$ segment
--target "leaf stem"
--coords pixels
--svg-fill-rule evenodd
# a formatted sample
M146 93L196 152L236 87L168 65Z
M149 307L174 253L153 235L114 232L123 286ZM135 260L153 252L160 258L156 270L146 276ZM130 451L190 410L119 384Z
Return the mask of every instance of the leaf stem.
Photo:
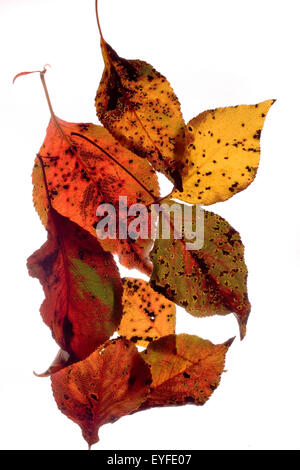
M98 0L95 0L95 7L96 17L99 33L102 41L104 41L104 38L102 32L100 23L99 19L98 8Z
M47 102L51 116L62 138L64 138L70 146L74 146L69 138L64 132L61 127L53 110L52 104L50 98L45 79L45 74L47 71L44 67L44 70L40 72L40 77L44 91Z
M48 91L45 79L45 74L47 71L44 67L44 71L40 71L40 77L44 91L47 102L51 116L52 117L59 132L61 136L65 138L66 137L60 126L54 113L52 105Z
M38 70L26 72L22 72L18 74L14 77L13 82L14 83L16 79L22 76L35 73L39 73L42 84L46 98L50 113L53 120L62 138L63 138L67 141L69 145L72 145L72 143L68 137L66 136L61 127L54 112L48 91L45 79L45 75L47 71L46 67L50 64L46 64L43 69L44 70Z

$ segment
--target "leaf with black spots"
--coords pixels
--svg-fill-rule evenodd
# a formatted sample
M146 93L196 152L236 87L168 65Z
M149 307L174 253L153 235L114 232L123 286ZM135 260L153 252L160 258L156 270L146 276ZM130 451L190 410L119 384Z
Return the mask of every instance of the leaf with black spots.
M223 315L234 313L238 321L242 339L245 335L247 321L251 308L247 293L247 269L244 259L244 248L238 232L232 228L226 220L211 212L203 211L199 214L196 208L200 206L193 206L189 212L188 207L170 200L164 203L165 207L159 218L159 236L156 240L150 256L154 266L151 278L151 285L155 290L184 308L195 317L202 317L216 314ZM193 232L197 234L195 244L201 243L192 250L187 247L186 230L188 222ZM166 238L162 236L163 221L167 217L171 230L170 237ZM178 232L178 228L173 224L174 214L178 213L177 224L181 217L182 231Z
M265 118L274 100L268 100L255 105L242 105L233 107L219 108L203 112L189 122L187 126L187 145L185 157L185 172L183 178L183 192L174 191L173 197L189 203L198 203L207 205L226 200L249 186L255 178L260 158L260 138Z
M156 170L162 172L174 183L176 188L182 190L182 176L183 156L185 145L185 124L181 113L179 101L167 80L149 64L140 60L127 60L119 56L101 36L101 46L105 67L95 100L96 109L99 120L120 143L141 157L148 158Z
M123 147L102 127L87 123L83 124L69 123L52 117L49 124L44 142L38 155L42 158L47 179L52 207L61 214L96 236L96 227L102 217L96 215L98 206L103 203L110 204L115 208L117 218L120 213L119 208L119 197L126 197L128 207L134 204L142 204L146 206L152 203L154 198L159 196L159 188L156 174L147 161L141 159ZM146 273L151 273L152 267L148 257L152 244L150 233L151 213L141 215L149 233L142 238L134 239L129 237L120 239L117 224L114 238L108 238L99 240L103 248L107 251L118 254L121 263L128 268L137 268ZM35 207L45 226L47 222L48 204L40 161L36 158L32 176L34 188L33 197ZM88 141L72 134L79 134L100 146L103 151ZM134 174L135 179L130 176L126 169Z
M150 342L167 335L175 332L176 314L176 307L174 303L167 299L162 295L153 290L149 283L141 279L127 278L123 278L123 295L122 299L123 305L123 316L118 331L119 334L136 343L141 346L147 346Z

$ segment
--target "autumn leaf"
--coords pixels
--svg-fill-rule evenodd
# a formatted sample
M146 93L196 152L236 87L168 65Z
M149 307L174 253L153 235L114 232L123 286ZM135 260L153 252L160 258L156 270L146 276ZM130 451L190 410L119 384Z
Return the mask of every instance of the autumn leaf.
M245 105L216 109L203 112L189 122L187 126L187 148L185 158L185 173L183 177L183 192L174 191L173 197L189 203L199 203L207 205L226 200L247 187L255 179L260 157L260 137L266 115L274 100L268 100L255 105Z
M147 346L150 342L159 338L175 332L176 310L174 303L168 300L162 295L154 291L151 287L149 283L141 279L127 278L123 278L123 295L122 299L123 305L123 316L118 331L119 335L127 338L141 346Z
M44 290L45 298L40 310L44 322L50 327L53 337L62 349L70 354L73 360L83 359L109 338L117 328L120 322L122 313L122 286L118 269L111 254L103 251L96 238L51 208L48 212L48 221L47 225L48 239L41 248L29 257L27 264L30 276L39 278Z
M100 219L96 214L99 204L104 203L112 204L118 213L119 196L127 197L127 205L138 204L148 205L160 194L156 174L147 161L139 158L128 150L123 148L103 127L90 124L78 124L65 122L56 117L52 117L49 124L44 142L38 155L43 159L53 209L96 236L96 226ZM148 256L152 243L149 230L149 236L144 239L119 238L117 231L114 239L101 240L102 247L107 251L118 254L122 264L129 268L135 267L148 274L152 271ZM44 225L47 221L48 203L46 195L40 161L36 158L32 176L34 188L33 193L34 205ZM71 134L77 133L101 146L103 152L86 140L80 138ZM123 166L134 174L135 179L114 161L110 159L109 154ZM149 211L144 222L150 226L151 215Z
M107 423L113 423L118 419L132 412L140 406L147 396L151 382L151 375L148 367L138 352L134 344L124 339L116 339L108 342L99 348L86 359L60 371L51 377L53 393L59 409L81 427L83 436L90 446L98 442L98 431L101 426Z
M151 285L155 290L184 308L193 315L199 317L208 316L216 314L225 315L233 312L237 318L242 338L245 337L247 320L250 312L250 305L247 294L247 269L244 259L244 248L239 235L228 223L225 219L211 212L203 211L204 234L203 245L200 249L187 250L187 241L184 233L176 234L176 229L171 219L171 229L170 238L164 239L161 234L164 215L172 216L172 212L168 213L165 211L159 215L159 236L155 242L154 247L150 255L154 265L151 280ZM184 232L184 222L188 222L187 206L166 199L165 206L181 213L185 212L185 219L182 224ZM196 225L198 221L194 205L191 217L192 229L196 232Z
M127 60L120 57L103 38L101 32L101 46L105 67L95 100L96 109L99 120L120 143L141 157L148 158L156 170L163 173L174 182L175 186L180 190L182 189L182 174L183 153L185 146L185 124L181 113L179 101L166 78L158 72L149 64L140 60Z
M159 339L150 344L146 350L140 354L150 367L152 376L152 382L149 396L146 402L141 405L140 410L158 406L165 406L190 404L203 405L210 397L213 392L219 385L221 375L224 370L225 356L234 339L234 337L223 344L215 345L209 341L202 339L197 336L185 334L171 335Z

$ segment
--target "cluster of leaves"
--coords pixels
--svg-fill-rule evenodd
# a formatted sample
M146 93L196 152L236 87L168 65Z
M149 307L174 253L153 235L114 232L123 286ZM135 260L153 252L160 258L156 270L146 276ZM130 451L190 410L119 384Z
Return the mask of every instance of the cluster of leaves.
M187 251L185 239L176 239L172 222L170 240L160 237L161 214L157 219L157 235L151 234L148 239L119 238L100 240L96 237L97 207L103 202L113 204L117 209L118 196L126 196L129 204L141 203L149 207L161 198L156 171L161 172L174 184L173 193L163 201L168 205L179 199L183 203L209 205L229 198L249 185L255 177L260 157L260 136L265 117L274 100L270 100L255 105L221 108L203 112L186 124L182 117L179 101L166 78L145 61L121 59L104 39L99 27L105 67L95 99L97 115L103 126L86 123L68 123L54 116L44 80L45 70L40 73L50 107L51 117L45 139L35 160L33 171L33 195L34 205L48 233L47 242L27 260L30 275L39 279L44 289L45 298L40 311L60 349L52 364L42 376L51 376L53 393L59 409L81 427L84 437L90 446L98 441L98 428L127 414L157 406L182 405L188 403L203 405L218 385L224 368L225 355L232 341L217 345L196 336L175 333L176 303L197 317L235 313L243 339L251 306L247 294L247 270L244 260L244 248L238 232L223 218L209 211L204 211L205 235L203 248ZM136 268L150 277L149 281L130 278L121 279L113 254L117 255L120 263L128 268ZM149 208L147 225L153 215ZM109 339L117 331L119 336L114 339ZM146 348L139 352L137 345Z

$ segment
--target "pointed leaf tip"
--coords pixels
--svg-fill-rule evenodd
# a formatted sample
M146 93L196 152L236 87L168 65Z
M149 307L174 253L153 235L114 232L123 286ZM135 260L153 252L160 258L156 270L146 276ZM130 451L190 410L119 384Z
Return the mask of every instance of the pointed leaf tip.
M246 325L247 324L242 321L238 320L239 322L240 335L240 339L243 340L245 338L247 329Z
M228 349L232 344L234 341L236 337L235 336L227 340L224 344Z

